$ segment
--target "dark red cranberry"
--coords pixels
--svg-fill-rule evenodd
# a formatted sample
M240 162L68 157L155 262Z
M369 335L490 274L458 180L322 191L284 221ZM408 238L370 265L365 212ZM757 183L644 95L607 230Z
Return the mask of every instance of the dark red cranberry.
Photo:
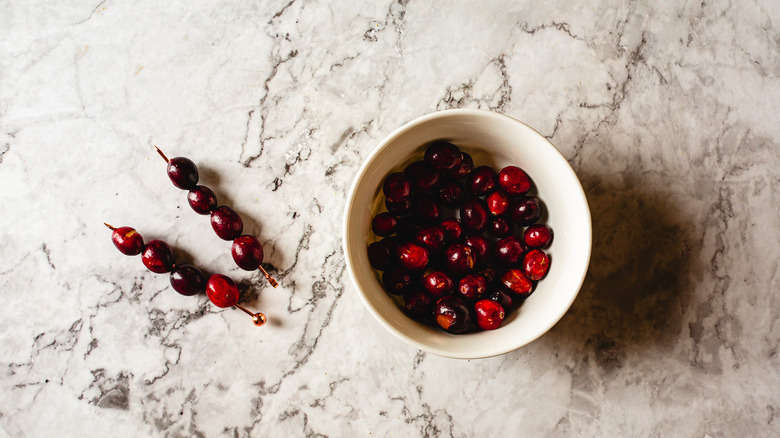
M171 271L174 265L174 256L172 251L168 244L159 240L153 240L147 243L142 254L142 262L151 272L158 273L165 273Z
M429 145L424 156L425 161L432 165L434 169L442 171L451 171L459 168L463 158L461 153L457 146L445 141L437 141Z
M517 196L522 196L530 190L531 186L531 182L529 176L521 168L514 166L507 166L499 171L498 180L499 185L510 194Z
M226 276L218 274L214 274L209 279L206 286L206 292L212 303L218 307L223 308L235 306L239 300L239 293L237 285L233 280Z
M391 267L383 273L382 280L386 291L395 295L400 295L404 292L410 289L413 282L413 276L409 271L401 267L395 266L396 267Z
M494 249L494 257L497 262L505 266L514 266L518 264L522 256L525 249L524 246L520 240L514 236L508 236L496 242Z
M520 269L508 269L508 271L502 275L501 280L502 285L511 293L520 298L525 298L532 292L533 284L530 279L528 279Z
M452 294L454 290L454 283L450 276L441 271L435 270L429 270L422 276L423 286L433 297L438 298Z
M224 240L232 240L240 236L243 230L243 222L240 216L228 206L220 206L211 213L211 225L218 237Z
M480 298L487 291L487 281L479 275L471 274L460 279L458 286L458 293L464 298L468 300L475 300Z
M434 307L434 316L437 324L445 330L452 333L461 333L467 330L471 322L471 317L469 309L460 297L452 296L439 298Z
M504 319L505 315L505 310L498 302L488 299L484 299L475 303L475 310L477 325L484 330L493 330L499 327Z
M550 245L553 236L552 229L545 225L539 224L529 226L524 232L523 239L526 245L531 248L546 248Z
M451 171L450 175L455 178L463 178L467 176L472 172L474 167L472 157L468 153L462 152L462 158L460 166L458 167L457 171Z
M212 190L205 186L196 186L188 192L187 198L190 206L197 214L205 215L209 214L217 208L217 200L216 196Z
M379 236L384 237L388 236L394 233L398 221L397 218L388 212L383 212L378 214L373 218L372 223L372 230L375 234Z
M512 225L506 218L502 217L495 217L491 222L488 228L491 233L495 236L501 238L506 237L510 235L512 231Z
M496 280L498 275L497 271L494 267L490 266L482 266L476 273L480 275L485 278L488 284L492 284Z
M470 247L474 250L475 258L477 263L481 263L487 260L489 249L490 244L487 238L481 235L470 235L465 239L464 243Z
M396 216L402 216L411 212L412 203L411 198L407 198L400 201L395 202L388 199L385 200L385 205L388 211L392 214Z
M417 161L410 164L404 171L404 173L412 186L412 190L419 192L427 192L437 187L441 181L441 174L433 168L430 164L424 161Z
M526 276L532 280L540 280L547 274L550 263L549 257L542 251L538 249L535 249L528 252L523 259L523 269Z
M410 217L402 217L398 219L396 227L396 231L399 237L409 240L413 239L421 228L421 226L418 220L414 218Z
M541 217L542 211L542 205L538 198L534 197L524 197L517 200L510 209L510 216L514 222L522 226L528 226L536 222Z
M167 166L167 172L170 179L175 186L184 190L190 190L196 186L199 178L197 167L192 161L184 157L176 157L169 160Z
M501 190L496 190L488 195L486 199L488 209L493 216L503 216L511 208L512 200L509 195L505 192Z
M513 308L514 302L513 297L499 289L492 289L494 290L489 290L485 297L486 298L494 301L500 304L507 312Z
M463 202L460 209L460 219L463 226L466 231L481 233L486 230L488 223L488 213L483 201L478 198L472 198Z
M206 278L200 269L192 265L186 264L176 266L171 272L170 277L170 283L173 289L182 295L191 296L204 291L206 286Z
M457 275L464 274L472 270L476 262L473 249L467 245L463 244L455 244L446 249L444 263L448 271Z
M444 205L454 208L460 204L464 198L464 192L460 185L455 180L448 179L443 182L438 189L438 196Z
M459 240L463 233L463 229L459 220L452 218L443 220L440 224L440 227L444 233L445 237L445 242L449 244L454 243Z
M437 222L441 217L441 209L439 205L431 196L426 195L416 196L413 202L413 208L418 218L428 222Z
M398 202L406 199L410 196L411 190L411 185L407 177L403 173L395 172L387 177L383 185L383 192L385 195L386 199L392 202Z
M408 314L415 320L422 322L431 317L434 299L425 291L420 289L416 289L411 291L404 293L405 308Z
M386 270L391 265L392 261L391 252L387 245L381 241L371 243L368 247L368 256L371 266L375 269L382 271Z
M433 251L437 251L443 248L445 244L445 235L441 228L437 226L427 226L420 229L415 236L415 242Z
M112 240L116 248L123 254L131 256L139 254L144 250L144 244L142 236L133 228L129 227L119 227L112 230Z
M400 243L402 243L401 239L395 236L389 236L380 240L380 242L387 246L391 253L392 256L396 253L396 249Z
M496 173L492 168L485 166L480 166L473 170L467 179L467 188L471 190L475 194L479 196L486 195L496 188Z
M242 235L233 241L231 249L232 256L235 262L241 269L249 271L257 270L261 263L263 262L264 254L263 248L257 238L251 235Z
M406 242L399 245L396 250L397 257L400 264L407 269L414 271L419 271L424 269L428 265L429 259L429 253L427 249L419 245L410 242Z

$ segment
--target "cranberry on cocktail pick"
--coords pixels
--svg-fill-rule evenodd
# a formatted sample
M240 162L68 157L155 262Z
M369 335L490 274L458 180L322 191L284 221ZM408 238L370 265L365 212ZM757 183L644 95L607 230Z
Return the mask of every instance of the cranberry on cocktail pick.
M154 146L158 153L167 163L167 174L174 185L180 189L187 190L193 189L197 184L199 177L197 167L190 159L183 157L177 157L170 159L155 145Z

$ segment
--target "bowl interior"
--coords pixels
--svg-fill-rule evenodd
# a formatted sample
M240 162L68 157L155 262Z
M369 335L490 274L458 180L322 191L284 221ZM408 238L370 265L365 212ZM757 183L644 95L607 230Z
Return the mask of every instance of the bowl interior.
M527 344L546 332L565 314L576 296L586 273L591 251L591 229L590 214L582 187L568 163L552 144L528 126L506 116L490 112L473 110L451 110L431 114L411 122L391 134L366 160L355 179L346 208L344 228L344 241L347 263L359 293L370 312L393 334L422 350L447 357L462 358L488 357L508 352ZM382 287L368 260L366 248L375 239L370 230L371 218L380 209L382 181L390 172L403 170L404 166L424 155L424 144L437 139L447 139L473 156L475 166L488 165L496 169L509 165L515 165L524 169L532 179L539 197L545 205L547 223L554 231L553 243L547 251L551 260L550 270L530 297L517 309L509 314L499 330L455 335L418 323L407 317Z

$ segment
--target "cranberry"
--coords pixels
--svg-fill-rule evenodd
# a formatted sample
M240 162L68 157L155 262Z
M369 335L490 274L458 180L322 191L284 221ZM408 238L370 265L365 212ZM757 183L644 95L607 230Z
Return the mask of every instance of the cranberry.
M505 266L513 266L517 265L525 249L521 241L517 238L513 236L508 236L496 242L494 249L494 257L496 261Z
M391 254L395 254L396 250L396 249L402 242L398 237L394 236L388 236L379 241L386 246L390 250Z
M388 212L383 212L378 214L373 218L372 223L372 230L376 235L384 237L388 236L394 233L398 221L395 216Z
M528 252L523 259L523 267L525 275L532 280L540 280L547 274L550 262L549 257L542 251L538 249L535 249Z
M171 271L174 265L174 256L172 251L168 244L159 240L153 240L148 242L142 254L142 262L151 272L158 273L165 273Z
M170 283L173 289L182 295L191 296L201 292L205 290L206 282L205 276L200 269L192 265L186 264L178 265L171 271L170 278Z
M438 251L445 245L445 235L441 228L436 226L428 226L420 229L415 236L415 242L433 251Z
M475 303L475 309L477 324L482 330L492 330L498 328L501 324L505 316L505 310L498 302L488 299L484 299Z
M465 239L464 243L473 249L474 251L476 262L479 263L484 262L487 258L488 253L490 245L488 239L481 235L470 235Z
M518 297L523 298L527 297L532 291L533 287L533 283L525 276L521 270L512 268L501 276L501 282L506 289L508 291Z
M401 216L411 212L412 202L410 198L407 198L399 201L392 201L388 199L385 200L385 205L388 211L392 214L396 216Z
M217 235L224 240L232 240L240 236L243 230L243 222L240 216L228 206L220 206L211 213L211 225Z
M387 245L381 241L371 243L368 247L368 256L371 266L376 269L382 271L386 270L391 264L391 252Z
M252 271L256 270L262 263L264 256L264 252L262 247L257 238L251 235L242 235L234 240L232 244L231 251L232 256L236 264L243 270Z
M465 273L473 269L475 262L475 257L473 249L467 245L463 244L456 244L451 246L446 250L444 263L448 271L456 275Z
M216 196L212 190L205 186L196 186L189 191L187 196L188 202L192 209L197 213L203 215L209 214L217 208L217 200Z
M383 191L387 200L394 203L402 201L408 198L411 192L411 185L404 173L396 172L387 177L383 185Z
M500 238L509 236L512 231L512 225L506 218L502 217L495 217L491 222L488 228L491 233L495 236Z
M537 224L528 227L523 234L523 238L526 245L531 248L547 248L550 244L552 240L552 229L545 225Z
M435 169L443 171L451 171L459 168L463 158L462 154L457 146L445 141L436 141L429 146L426 151L424 157L425 161L432 165Z
M484 277L488 284L492 283L496 280L497 276L497 271L494 267L490 266L484 266L479 269L477 273L483 277Z
M422 290L417 289L412 291L404 293L405 308L408 314L415 320L422 321L428 318L432 314L433 299L428 293Z
M170 179L175 186L184 190L189 190L194 188L197 184L199 177L196 165L190 159L183 157L176 157L169 160L167 166L167 172Z
M487 200L487 207L491 214L495 216L501 216L505 214L509 209L512 203L512 200L509 195L505 192L501 190L497 190L488 195Z
M382 276L382 280L386 291L392 294L400 295L411 287L413 280L412 274L407 270L397 266L388 269Z
M471 198L471 199L464 201L460 209L460 218L464 229L474 232L483 232L486 228L488 224L487 220L488 216L487 210L482 200L478 198Z
M511 217L514 222L522 226L527 226L533 224L541 217L542 211L542 205L538 198L534 197L525 197L517 200L511 207L510 212Z
M457 170L458 171L451 171L451 176L455 178L462 178L468 176L473 170L473 159L468 153L462 152L461 156L462 158L461 163Z
M496 173L492 168L485 166L480 166L473 170L467 179L467 187L475 194L480 196L489 194L496 186Z
M133 228L129 227L119 227L112 230L112 240L116 248L122 253L129 256L138 255L144 250L144 244L142 236Z
M436 298L438 298L452 294L454 287L454 283L450 276L443 272L436 270L429 270L422 276L423 286L430 294Z
M498 182L500 186L510 194L518 196L523 195L531 189L531 182L529 176L521 168L514 166L507 166L500 170L498 177Z
M406 268L415 271L423 270L427 265L429 261L429 254L427 249L414 243L406 242L407 243L402 243L397 247L396 252L400 264Z
M485 298L492 300L498 303L507 311L511 310L514 304L513 298L508 294L504 292L499 289L494 289L486 294Z
M463 230L459 220L452 218L443 220L440 224L440 227L444 233L446 243L454 243L459 240L463 233Z
M437 187L441 181L441 175L428 163L424 161L416 161L409 165L404 171L404 173L411 184L413 190L420 192L427 192Z
M434 307L434 314L437 324L445 330L452 333L461 333L467 330L471 322L471 317L469 309L461 299L455 296L449 296L438 299Z
M413 205L414 211L420 219L430 222L434 222L439 220L441 216L441 209L436 201L430 196L426 195L422 195L414 198Z
M470 300L474 300L478 299L486 292L487 286L487 282L483 276L472 274L464 277L459 281L458 291L463 298Z
M421 228L421 226L418 220L410 217L402 217L398 219L396 227L396 231L399 236L405 239L411 239L415 237L418 232Z
M454 180L445 180L438 189L439 198L444 205L454 208L460 204L464 198L463 188Z
M235 306L239 300L239 293L237 285L233 280L226 276L218 274L214 274L209 279L206 286L206 292L212 303L218 307L223 308Z

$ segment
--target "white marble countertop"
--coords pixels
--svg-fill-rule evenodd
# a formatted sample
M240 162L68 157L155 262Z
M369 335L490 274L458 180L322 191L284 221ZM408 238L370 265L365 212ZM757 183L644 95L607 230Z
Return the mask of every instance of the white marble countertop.
M0 323L0 436L459 436L658 436L715 437L780 435L780 122L780 3L771 0L695 2L605 0L592 7L565 1L535 2L339 2L330 0L257 2L79 0L64 2L0 1L0 159L0 285L3 301ZM363 307L345 270L340 228L346 192L360 163L384 136L407 121L433 111L457 107L489 109L523 120L553 141L581 177L593 213L594 253L586 283L570 311L548 334L517 351L492 359L461 361L421 353L386 333ZM103 221L172 243L179 258L240 280L248 307L266 312L271 322L259 329L240 311L215 309L204 296L184 297L171 290L166 276L152 274L114 249ZM258 274L238 270L205 218L190 212L184 193L171 185L151 144L200 164L201 180L244 216L247 231L259 235L281 287L271 290Z

